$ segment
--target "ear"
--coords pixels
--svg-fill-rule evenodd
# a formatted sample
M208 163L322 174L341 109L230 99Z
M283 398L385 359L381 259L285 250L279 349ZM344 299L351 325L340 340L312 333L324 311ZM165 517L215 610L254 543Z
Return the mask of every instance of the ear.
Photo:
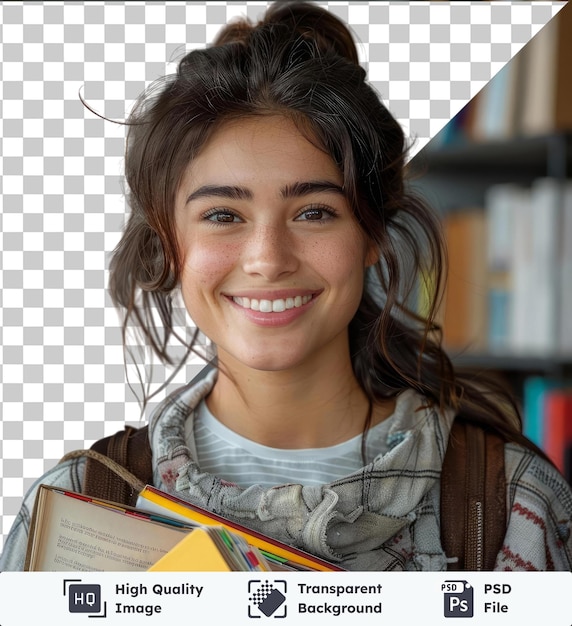
M366 268L370 267L376 263L380 260L381 252L378 245L370 239L366 244L366 254L364 262L364 267Z

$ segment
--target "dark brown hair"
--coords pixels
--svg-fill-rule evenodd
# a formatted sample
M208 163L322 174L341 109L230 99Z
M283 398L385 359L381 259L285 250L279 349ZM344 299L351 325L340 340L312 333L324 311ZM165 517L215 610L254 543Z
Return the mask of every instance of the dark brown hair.
M124 311L124 330L133 324L140 329L146 342L165 363L172 362L166 347L174 331L172 294L179 282L181 268L174 222L175 194L186 167L221 123L236 117L279 113L290 117L307 136L329 154L342 172L345 191L359 225L380 250L380 260L367 274L361 303L349 329L351 354L355 374L371 401L391 397L412 386L440 408L451 407L469 420L492 427L507 438L526 443L519 431L518 411L510 399L490 381L458 376L441 345L440 330L435 321L445 264L445 254L439 219L405 184L404 173L408 147L402 129L368 83L349 30L335 15L311 3L275 2L256 26L244 19L225 26L210 47L190 52L180 60L176 74L164 78L140 97L129 119L125 166L131 212L124 233L111 261L110 289L113 302ZM429 307L421 316L412 303L424 279L431 287ZM160 325L153 321L153 309L160 315Z

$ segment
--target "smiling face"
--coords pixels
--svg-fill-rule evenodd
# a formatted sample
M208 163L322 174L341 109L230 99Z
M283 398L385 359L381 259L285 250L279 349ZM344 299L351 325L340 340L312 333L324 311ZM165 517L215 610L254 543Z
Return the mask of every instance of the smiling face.
M188 167L177 195L176 221L182 265L181 284L184 301L192 320L217 346L219 362L232 366L241 365L267 371L286 370L306 365L318 368L323 359L349 359L348 326L358 307L362 295L364 268L377 259L356 221L342 189L342 176L332 159L303 136L292 121L278 115L234 120L222 125Z

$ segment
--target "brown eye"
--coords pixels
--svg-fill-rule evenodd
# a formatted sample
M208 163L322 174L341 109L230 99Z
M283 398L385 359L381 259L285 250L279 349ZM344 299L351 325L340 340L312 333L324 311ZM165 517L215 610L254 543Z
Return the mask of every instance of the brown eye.
M221 222L233 222L234 220L234 216L230 214L226 213L217 213L215 217L216 221Z
M323 219L323 214L324 214L323 210L319 209L310 209L312 210L305 211L303 215L304 215L306 220L319 220Z
M337 214L335 210L327 207L313 206L315 207L310 207L302 211L296 218L296 220L301 221L307 221L322 222L330 220L336 217Z
M239 222L240 220L237 215L231 212L227 211L216 210L212 212L205 215L205 219L209 221L222 224L229 223Z

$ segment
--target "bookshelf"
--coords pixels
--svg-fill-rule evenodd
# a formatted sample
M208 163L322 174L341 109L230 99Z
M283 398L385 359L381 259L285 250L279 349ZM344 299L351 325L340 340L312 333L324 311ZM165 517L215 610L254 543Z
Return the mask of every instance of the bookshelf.
M432 205L443 214L470 206L484 206L486 189L493 185L510 182L526 185L536 178L547 177L563 179L572 177L572 129L539 136L519 136L504 140L494 140L482 142L473 142L462 139L445 143L438 134L410 163L412 186L430 198Z
M516 198L512 227L522 231L522 222L531 222L531 227L550 228L553 236L536 245L547 245L550 240L556 248L544 269L544 276L558 274L558 280L551 284L547 296L554 300L551 323L559 328L552 330L552 341L544 345L528 346L511 343L500 345L487 337L468 336L449 345L452 356L462 366L489 367L505 371L520 372L530 369L536 372L569 376L572 372L572 327L565 324L572 301L572 266L568 261L572 247L572 233L570 229L572 192L572 129L539 136L519 136L508 139L474 143L463 141L440 145L438 136L435 148L432 143L410 163L410 186L427 200L441 215L444 223L451 264L456 269L461 263L473 266L478 262L485 266L490 264L491 232L476 244L477 236L473 225L469 223L469 213L486 222L491 220L492 189L513 186L527 195ZM490 280L490 266L481 277L463 276L464 289L480 291L481 300ZM481 249L471 252L480 258L460 259L456 256L453 237L463 237L463 254L476 245ZM542 180L552 187L552 194L538 193L531 201L530 190L541 187ZM466 230L448 228L454 220L467 222ZM539 223L539 215L547 215L552 204L553 215ZM441 321L447 332L447 318L445 313ZM536 300L533 284L528 297ZM480 331L486 335L490 329L483 326ZM564 198L563 188L568 188L568 199ZM506 246L516 246L514 242L506 242ZM512 249L505 254L516 254ZM546 293L539 289L538 296ZM484 228L495 228L488 224ZM490 318L491 310L485 314Z
M572 485L572 324L572 214L572 130L563 129L543 135L514 137L473 143L464 141L430 145L411 162L411 186L428 200L442 215L449 254L449 284L440 320L444 333L445 346L455 366L460 370L492 372L511 386L521 407L525 434L547 453ZM513 238L508 255L514 266L502 269L509 277L513 313L506 316L502 340L491 329L494 317L491 293L490 239L496 237L488 232L484 240L482 234L491 225L491 190L509 189L514 185L524 196L517 196L513 214ZM530 247L516 244L517 233L525 233L534 240L535 231L551 232L553 237L537 237L549 251L533 252L534 242ZM524 254L524 262L540 257L541 270L521 269ZM528 276L544 276L541 286L532 279L524 288L515 286ZM515 315L518 301L520 310L529 311L528 318ZM542 180L547 183L548 195L541 190ZM538 302L551 305L539 309Z
M461 370L493 372L511 386L521 406L525 434L548 453L572 485L572 252L572 132L564 130L540 136L520 137L474 144L447 145L423 151L412 163L412 186L440 211L444 224L449 253L449 284L440 321L444 331L445 346L456 367ZM484 242L482 234L491 220L491 190L509 188L514 185L523 189L524 197L517 197L511 254L514 267L502 271L511 274L509 290L513 311L507 315L501 335L492 332L493 305L491 296L490 233ZM515 244L517 231L534 238L534 231L552 232L552 239L546 236L543 243L552 250L536 253L525 246ZM537 181L548 181L548 188L554 190L569 188L567 201L559 190L554 193L531 192ZM522 263L538 257L542 268L534 270L533 264L521 270ZM519 286L530 274L545 278ZM517 316L514 312L518 305L518 310L529 311L528 316ZM474 224L483 224L478 232Z
M449 256L448 286L439 320L443 328L444 344L457 368L495 372L510 383L522 405L526 433L542 447L545 440L553 442L546 429L551 422L546 408L554 395L564 394L567 415L554 417L569 425L572 420L572 86L564 71L572 62L572 7L568 3L427 146L409 162L409 185L432 205L442 217ZM567 478L572 482L572 438L568 443Z

